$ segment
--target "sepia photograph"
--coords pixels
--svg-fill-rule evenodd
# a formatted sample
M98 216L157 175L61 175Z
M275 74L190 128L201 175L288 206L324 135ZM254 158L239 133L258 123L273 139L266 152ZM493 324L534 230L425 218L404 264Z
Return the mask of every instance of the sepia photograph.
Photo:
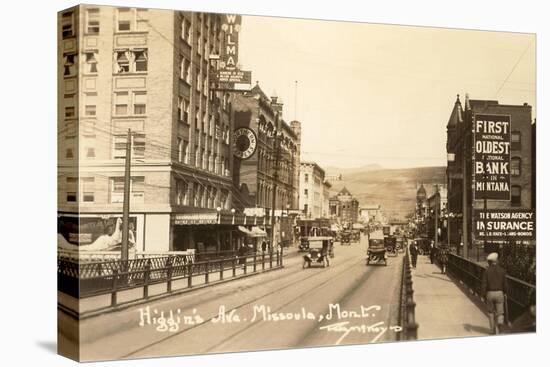
M536 215L537 37L535 33L450 28L138 7L133 5L77 5L57 12L57 59L57 353L81 362L369 344L480 337L501 338L512 334L536 333L537 243Z

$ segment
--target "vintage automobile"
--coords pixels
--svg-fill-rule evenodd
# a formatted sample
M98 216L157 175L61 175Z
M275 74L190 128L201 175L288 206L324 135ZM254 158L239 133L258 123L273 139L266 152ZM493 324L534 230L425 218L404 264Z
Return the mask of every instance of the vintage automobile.
M397 251L397 238L394 236L385 236L384 239L384 243L386 250L387 253L392 256L397 256L398 252Z
M296 229L296 233L299 238L299 251L308 251L309 247L309 238L316 236L330 236L330 224L328 219L303 219L297 221Z
M343 245L351 245L351 240L352 240L350 231L342 231L340 237L340 244Z
M333 241L332 237L326 236L319 236L315 237L311 237L309 240L309 246L308 253L303 256L303 269L308 268L314 266L320 266L325 267L330 266L330 257L334 257L333 246Z
M397 237L396 239L396 243L397 251L401 253L405 252L405 241L404 237Z
M378 236L373 234L369 237L369 241L367 253L366 265L370 265L371 263L387 265L386 247L384 241L384 236Z

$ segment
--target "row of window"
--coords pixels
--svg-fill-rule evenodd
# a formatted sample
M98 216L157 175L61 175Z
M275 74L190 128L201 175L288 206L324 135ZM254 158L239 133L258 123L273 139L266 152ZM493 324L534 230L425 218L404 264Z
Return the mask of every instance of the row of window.
M96 183L94 177L80 177L80 190L78 190L79 186L78 178L74 177L66 177L66 203L74 203L78 202L91 203L95 202ZM112 203L122 203L124 194L124 177L114 177L109 179L110 183L110 194L109 201ZM144 199L144 190L145 182L144 177L132 177L130 183L131 200L135 203L143 203Z
M229 192L225 189L218 190L218 189L212 186L205 186L196 182L191 184L184 180L178 179L176 182L176 204L179 205L191 206L214 209L218 207L227 208Z
M135 31L140 32L148 31L148 10L139 8L118 8L116 11L116 32L131 32ZM86 23L85 30L87 35L98 35L100 32L100 8L86 8ZM73 11L68 11L62 14L61 24L62 38L64 39L76 36L75 35L75 15Z
M115 92L114 99L114 116L141 115L146 115L146 103L147 95L145 91L135 91L131 92L127 91L123 91L119 92ZM97 113L97 93L84 93L84 115L88 117L95 117ZM75 118L76 116L75 95L67 95L64 99L64 114L65 118Z

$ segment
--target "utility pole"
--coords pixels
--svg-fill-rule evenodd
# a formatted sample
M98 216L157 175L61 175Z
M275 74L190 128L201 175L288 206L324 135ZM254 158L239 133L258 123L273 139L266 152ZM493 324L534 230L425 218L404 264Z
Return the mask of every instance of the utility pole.
M470 126L467 126L464 132L462 152L462 220L462 226L463 248L463 257L468 259L469 252L468 245L469 241L468 228L468 222L469 218L468 211L468 185L472 182L468 180L467 163L467 154L471 153L468 149L468 134L471 133L467 130L471 129L471 123ZM469 113L467 117L469 122L471 117L471 113Z
M440 186L436 185L435 210L435 224L434 229L435 227L434 241L436 247L438 243L438 215L440 203L440 198L439 187Z
M124 261L128 260L129 255L128 237L129 239L129 217L130 195L130 186L131 180L130 176L131 172L131 160L132 140L132 136L131 129L128 129L126 148L125 165L124 188L123 208L122 229L121 259Z
M272 200L272 214L271 218L272 232L272 243L271 241L272 246L275 246L275 211L276 201L278 182L279 157L280 151L279 144L278 133L279 132L275 131L274 143L275 151L275 169L273 177L274 185ZM281 218L282 216L282 209L281 211Z

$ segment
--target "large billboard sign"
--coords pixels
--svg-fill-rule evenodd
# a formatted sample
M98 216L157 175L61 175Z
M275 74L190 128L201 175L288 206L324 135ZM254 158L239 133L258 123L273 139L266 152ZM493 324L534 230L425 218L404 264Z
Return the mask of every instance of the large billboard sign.
M510 177L511 119L511 115L477 114L474 117L474 124L473 128L474 138L474 160L473 164L474 176L474 200L480 200L486 199L491 200L510 200L511 192Z
M536 224L535 211L528 209L489 209L485 210L474 210L474 233L476 238L480 240L534 240L536 236Z
M221 89L227 88L232 89L235 84L251 84L251 71L243 71L238 68L239 50L239 34L241 27L241 16L234 14L224 14L221 28L225 33L222 50L219 61L218 68L214 76L215 82L222 84Z
M241 26L241 15L227 14L223 18L223 22L221 26L222 29L225 33L225 38L223 48L223 50L220 61L220 70L233 70L237 69L238 59L238 46L239 34Z

